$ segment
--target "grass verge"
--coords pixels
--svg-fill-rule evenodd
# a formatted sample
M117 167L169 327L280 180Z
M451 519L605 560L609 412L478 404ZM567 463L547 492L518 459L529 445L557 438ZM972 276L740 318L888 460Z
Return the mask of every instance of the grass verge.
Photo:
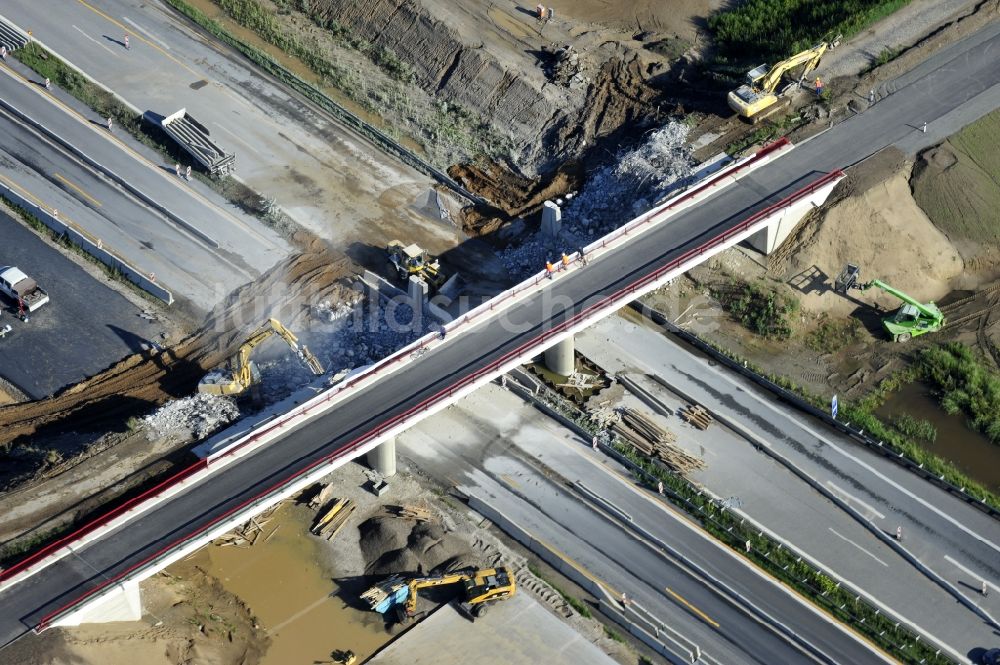
M964 413L971 428L981 432L994 443L1000 443L1000 374L990 370L971 348L958 342L951 342L922 350L917 357L917 365L921 378L933 387L944 410L950 414Z
M788 339L792 332L790 318L798 309L798 301L792 297L764 287L761 283L734 279L725 284L711 287L710 294L720 303L722 307L745 327L752 332L768 339Z

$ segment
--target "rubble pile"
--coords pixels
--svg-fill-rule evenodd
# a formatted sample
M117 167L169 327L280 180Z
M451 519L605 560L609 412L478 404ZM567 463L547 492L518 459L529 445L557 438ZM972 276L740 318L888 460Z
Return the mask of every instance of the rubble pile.
M202 439L238 418L240 414L235 402L229 398L205 394L196 394L191 396L171 401L141 420L151 436L164 437L172 434Z
M572 253L651 208L685 183L695 166L685 142L688 129L684 124L672 121L651 133L645 143L602 166L591 175L580 192L555 202L563 207L561 231L558 238L552 239L539 232L529 235L520 245L512 245L501 252L501 259L513 277L523 278L544 268L546 261L557 261L563 252Z

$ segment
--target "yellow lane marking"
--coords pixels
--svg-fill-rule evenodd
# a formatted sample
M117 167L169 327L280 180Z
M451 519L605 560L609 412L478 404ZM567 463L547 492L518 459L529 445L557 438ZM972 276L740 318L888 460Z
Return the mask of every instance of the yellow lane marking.
M515 488L519 487L519 483L518 483L512 478L507 474L501 474L501 478L504 482L510 486Z
M2 174L0 174L0 178L9 188L14 189L21 193L24 196L30 199L39 206L48 210L51 212L52 208L39 199L30 192L8 178Z
M705 621L716 628L720 628L720 624L716 622L706 614L680 595L668 587L665 587L665 590L676 599L683 604L690 610Z
M194 70L170 54L158 45L148 39L137 29L130 28L83 0L76 0L83 6L107 20L122 30L123 35L127 34L136 36L139 40L153 48L169 59L189 72L200 78L200 75Z
M79 186L73 183L61 174L56 172L53 175L65 184L83 196L92 203L98 207L102 206L101 202L90 195L83 189Z
M543 539L539 538L534 534L524 529L525 532L550 552L588 579L602 587L614 598L620 597L621 593L613 588L612 586L595 576L579 564Z

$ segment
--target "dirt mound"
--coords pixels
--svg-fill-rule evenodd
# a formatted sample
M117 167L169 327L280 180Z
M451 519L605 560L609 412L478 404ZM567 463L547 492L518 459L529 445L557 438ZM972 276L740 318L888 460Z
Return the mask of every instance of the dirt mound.
M200 330L174 346L155 353L134 354L96 375L44 400L0 407L0 445L8 444L22 437L32 437L36 441L44 434L65 431L94 431L121 428L128 417L146 412L169 399L193 395L200 379L208 369L218 366L228 358L244 335L268 316L279 316L292 330L308 310L308 303L326 299L340 287L339 280L355 272L351 261L315 238L298 238L304 251L280 263L255 281L236 290L214 309Z
M159 575L142 584L144 610L156 623L141 621L52 629L39 636L29 635L4 649L5 662L15 662L24 665L71 665L79 663L101 663L105 665L130 665L137 662L155 665L181 665L189 663L212 663L216 665L254 665L262 660L270 641L265 632L256 629L254 616L240 599L224 590L218 580L190 564L180 564L182 577Z
M832 292L832 281L848 261L861 267L863 280L878 278L923 301L936 300L951 291L950 282L962 274L964 264L961 256L945 235L932 223L913 199L908 184L909 167L905 165L900 170L886 170L896 162L892 155L885 155L860 168L841 185L828 203L809 217L796 229L772 264L798 292L803 308L815 312L826 311L838 315L847 315L857 307L856 303ZM898 308L899 300L873 289L860 297L865 301L873 302L886 309Z
M474 565L472 552L463 539L436 523L412 523L389 517L374 517L359 525L361 535L360 546L366 562L366 574L383 575L400 573L415 574L432 574Z

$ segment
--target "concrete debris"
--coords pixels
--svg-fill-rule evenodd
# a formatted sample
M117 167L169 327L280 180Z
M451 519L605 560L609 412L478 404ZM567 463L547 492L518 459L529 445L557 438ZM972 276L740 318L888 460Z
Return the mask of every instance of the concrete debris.
M196 394L191 396L172 401L142 419L143 424L152 436L163 437L173 434L183 437L187 436L197 439L203 439L239 417L239 411L233 399L205 394Z
M651 133L645 143L610 161L591 175L580 192L556 203L563 206L559 238L553 239L539 232L526 237L522 243L510 246L501 253L501 259L513 277L523 277L541 270L547 261L557 261L563 252L574 252L653 207L685 182L693 172L695 164L685 143L688 131L687 125L671 121Z

